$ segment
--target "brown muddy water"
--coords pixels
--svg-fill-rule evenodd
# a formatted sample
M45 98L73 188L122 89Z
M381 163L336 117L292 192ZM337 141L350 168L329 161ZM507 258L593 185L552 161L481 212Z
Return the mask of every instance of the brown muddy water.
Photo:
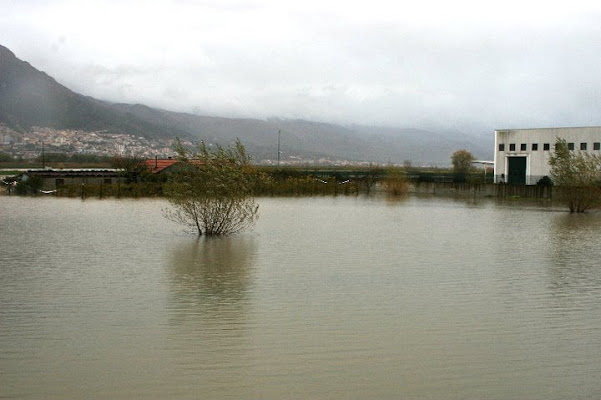
M461 200L411 197L401 202L362 198L259 199L260 217L253 231L220 239L200 239L163 218L161 210L168 205L161 200L90 200L2 197L0 201L0 398L11 399L367 399L601 399L601 213L575 215L538 205L484 200Z

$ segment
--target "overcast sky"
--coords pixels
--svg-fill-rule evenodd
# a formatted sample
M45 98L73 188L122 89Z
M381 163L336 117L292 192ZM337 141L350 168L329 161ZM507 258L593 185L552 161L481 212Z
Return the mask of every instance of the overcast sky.
M76 92L111 101L146 104L171 110L221 116L264 118L299 118L339 123L431 128L447 128L492 135L494 128L601 125L601 1L471 1L425 0L405 1L253 0L176 0L170 1L104 0L0 0L0 44Z

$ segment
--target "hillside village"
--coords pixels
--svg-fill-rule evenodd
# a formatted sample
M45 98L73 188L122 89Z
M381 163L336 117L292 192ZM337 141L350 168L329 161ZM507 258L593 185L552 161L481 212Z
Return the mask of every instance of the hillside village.
M113 133L106 131L89 132L78 130L55 129L44 127L34 127L28 132L18 132L0 123L0 151L9 154L14 158L34 159L40 156L42 152L51 153L86 154L102 156L132 156L148 158L153 157L166 157L173 154L172 145L172 139L160 138L152 139L126 134Z
M47 154L58 153L83 155L133 157L152 159L157 158L167 158L174 155L172 138L147 138L130 134L113 133L108 131L89 132L82 130L56 129L45 127L32 127L30 131L24 132L18 132L0 123L0 152L8 154L15 159L32 160L40 157L44 151ZM316 158L301 157L293 154L288 154L278 162L276 153L273 158L256 160L255 164L266 165L302 165L363 166L373 164L366 161L352 161L344 159ZM181 140L185 147L193 146L192 142L185 140Z

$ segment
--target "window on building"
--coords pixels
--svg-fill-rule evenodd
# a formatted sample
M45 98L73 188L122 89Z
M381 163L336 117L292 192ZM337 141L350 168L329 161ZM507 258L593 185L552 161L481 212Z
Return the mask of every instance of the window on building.
M550 144L548 143L544 143L543 146L543 150L545 151L549 151L550 149Z
M538 143L533 143L531 146L532 151L538 151Z
M505 145L506 144L502 143L500 145L499 143L498 150L498 151L502 151L501 152L505 151Z
M65 183L64 179L62 178L57 178L55 181L55 185L57 188L64 185Z
M586 151L587 149L587 143L583 142L584 143L580 143L580 150Z
M575 147L573 142L569 142L571 143L568 143L568 149L570 150L574 150Z
M601 142L595 142L593 145L593 150L601 150Z
M521 152L522 151L526 151L527 149L527 145L526 143L522 143L520 147Z
M104 184L111 184L112 182L111 178L104 178Z
M515 143L510 143L509 148L510 151L514 151L516 150L516 146Z

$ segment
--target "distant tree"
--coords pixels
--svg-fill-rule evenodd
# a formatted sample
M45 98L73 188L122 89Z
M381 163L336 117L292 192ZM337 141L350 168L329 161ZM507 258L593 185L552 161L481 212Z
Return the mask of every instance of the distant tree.
M52 152L46 152L46 153L35 158L35 161L40 163L44 162L47 164L70 163L81 164L105 164L110 162L113 160L108 156L104 156L92 154L72 154L65 152L60 153Z
M454 175L453 180L455 182L466 182L469 174L473 169L472 161L475 159L471 153L465 149L461 149L456 151L452 154L451 159L453 167L453 171Z
M82 164L87 163L93 164L104 163L109 163L113 159L109 156L105 156L92 154L71 154L67 161L69 162Z
M549 162L551 169L551 175L553 182L558 188L557 192L561 200L564 201L572 213L575 212L580 213L597 206L601 205L601 158L582 151L577 152L569 150L566 140L557 138L555 144L555 148L550 157Z
M395 167L391 167L386 170L386 175L382 183L383 188L388 195L396 197L406 195L409 189L409 182L406 173L399 168Z
M37 162L54 163L64 162L68 161L70 157L68 154L64 153L51 153L47 152L42 155L38 156L36 159Z
M13 161L12 157L9 153L1 152L0 153L0 162L8 162Z
M380 179L383 174L384 176L384 169L376 165L370 164L368 168L365 171L363 175L360 179L360 184L365 188L366 194L370 195L371 190L374 186Z
M472 163L475 159L471 152L464 149L462 149L454 152L451 157L453 167L453 171L457 174L466 174L470 172L473 168Z
M187 151L178 139L175 146L179 161L166 186L166 193L172 208L165 211L165 215L172 220L195 228L199 235L222 235L234 233L249 227L255 222L258 215L258 207L251 195L255 170L250 164L250 160L242 143L238 139L234 147L225 148L218 146L212 151L202 141L194 152Z
M550 177L545 175L536 182L537 186L553 186L554 184L551 178Z

